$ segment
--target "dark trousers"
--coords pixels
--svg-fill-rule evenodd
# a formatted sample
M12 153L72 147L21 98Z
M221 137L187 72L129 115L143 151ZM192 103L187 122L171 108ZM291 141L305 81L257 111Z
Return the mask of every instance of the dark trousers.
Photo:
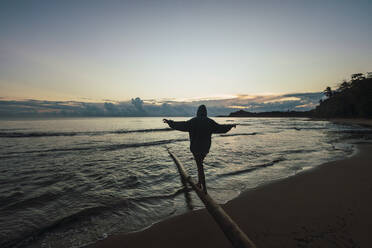
M207 189L205 179L204 169L203 166L203 162L206 155L207 154L199 154L193 153L194 157L195 160L197 165L198 171L198 181L199 187L202 186L202 188L207 195Z

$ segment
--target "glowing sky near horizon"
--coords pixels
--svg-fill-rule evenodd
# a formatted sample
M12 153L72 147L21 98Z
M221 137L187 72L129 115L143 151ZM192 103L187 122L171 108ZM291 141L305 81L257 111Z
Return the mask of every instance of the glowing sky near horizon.
M20 98L54 100L126 100L136 96L145 99L169 98L174 99L218 97L246 94L273 94L322 91L328 85L333 86L353 73L372 71L372 1L178 1L167 1L2 1L0 9L0 97L10 99Z

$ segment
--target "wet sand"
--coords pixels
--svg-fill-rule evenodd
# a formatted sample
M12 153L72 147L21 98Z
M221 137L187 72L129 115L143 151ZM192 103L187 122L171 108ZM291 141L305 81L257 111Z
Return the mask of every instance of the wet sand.
M358 144L359 152L352 158L326 163L315 168L298 174L292 177L270 183L245 192L235 199L223 206L226 211L255 243L259 247L372 247L372 144ZM114 235L91 246L92 247L188 247L231 247L228 241L205 209L191 212L162 221L143 231L134 233Z

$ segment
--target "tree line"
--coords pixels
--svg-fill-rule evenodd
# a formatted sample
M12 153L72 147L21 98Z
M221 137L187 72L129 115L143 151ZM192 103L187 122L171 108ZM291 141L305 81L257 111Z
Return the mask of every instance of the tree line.
M370 72L365 74L361 73L356 73L351 75L351 79L349 81L345 80L339 84L337 89L333 90L331 87L327 87L324 91L326 98L321 100L319 105L312 111L312 115L316 117L339 117L350 118L354 117L363 118L372 118L372 73Z

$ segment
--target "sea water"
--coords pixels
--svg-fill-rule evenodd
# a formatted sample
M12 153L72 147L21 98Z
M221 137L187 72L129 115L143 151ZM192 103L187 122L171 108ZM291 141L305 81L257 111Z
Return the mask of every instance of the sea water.
M197 178L196 166L189 148L188 133L170 130L161 118L73 118L69 119L46 119L0 120L0 247L81 247L115 233L138 231L166 218L204 207L195 194L184 189L176 167L166 151L167 147L178 156L192 177ZM339 159L349 156L355 151L353 143L371 134L370 130L357 126L336 125L327 121L315 121L304 118L214 118L218 123L240 124L226 134L213 134L211 150L205 160L205 172L209 194L219 203L224 203L238 196L240 192L272 181L290 176L328 161ZM186 120L189 118L172 118L176 120Z

